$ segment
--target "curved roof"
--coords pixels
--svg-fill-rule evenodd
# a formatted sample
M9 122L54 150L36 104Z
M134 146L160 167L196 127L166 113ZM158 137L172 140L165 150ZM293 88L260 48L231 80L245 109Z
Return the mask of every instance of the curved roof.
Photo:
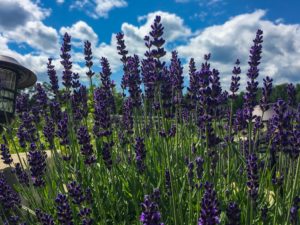
M0 67L3 67L14 70L20 74L20 77L18 81L17 86L18 89L22 89L28 87L29 87L36 83L37 79L36 75L30 70L23 66L16 60L13 58L8 56L0 55Z

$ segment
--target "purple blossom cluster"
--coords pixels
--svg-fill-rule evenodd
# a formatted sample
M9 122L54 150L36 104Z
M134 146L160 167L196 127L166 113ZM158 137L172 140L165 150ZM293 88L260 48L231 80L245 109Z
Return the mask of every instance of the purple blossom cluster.
M292 83L286 86L286 100L278 99L274 102L272 94L273 78L266 76L260 91L258 85L263 38L263 32L258 30L250 50L246 92L241 94L242 66L238 58L232 70L231 81L228 92L222 89L221 80L226 76L212 66L211 53L206 54L198 69L196 59L191 58L189 62L189 83L186 91L184 87L184 71L178 51L172 51L170 62L162 61L166 54L163 24L160 16L156 16L149 32L144 38L146 49L144 56L130 55L122 32L116 35L117 50L124 68L121 83L123 94L117 95L108 58L102 57L99 62L101 71L95 76L91 41L84 41L84 58L87 69L86 75L90 80L90 89L79 83L80 75L72 71L71 50L71 36L65 33L61 47L62 83L65 89L59 90L59 76L56 72L52 58L48 58L47 69L50 82L49 90L42 84L36 84L34 95L21 94L16 98L17 129L8 129L9 135L3 136L0 146L1 159L17 179L16 189L35 212L26 213L28 222L46 225L63 224L134 224L138 218L142 225L163 225L162 221L171 224L196 224L200 225L258 223L269 224L272 215L280 219L278 223L288 221L293 225L299 224L299 196L300 112L300 103L297 108L297 89ZM0 224L20 224L25 217L22 211L20 196L0 172ZM20 147L26 153L27 161L13 162L10 151L12 146ZM276 204L269 206L264 192L272 193L268 197L276 198ZM46 148L50 149L52 162L48 166ZM235 101L242 101L242 108L234 108ZM259 104L262 115L253 114ZM288 203L288 207L278 206L280 202ZM157 187L151 195L144 194ZM138 204L144 196L140 211ZM248 200L242 197L248 193ZM16 144L14 134L18 140Z
M45 174L46 170L46 160L47 156L45 152L37 149L37 147L35 143L31 143L30 148L30 150L28 154L28 162L30 166L30 170L33 183L34 186L38 187L46 185L45 184L45 180L44 182L43 175Z
M213 188L212 184L208 182L206 182L204 186L205 188L205 192L202 199L200 217L198 221L198 225L212 225L219 224L220 222L220 215L219 204L217 199L216 192Z
M85 126L81 126L78 130L77 133L78 141L81 146L81 150L80 148L81 153L85 158L84 162L86 165L90 165L96 162L96 158L93 153L93 146L91 143L90 136L88 130Z
M161 215L159 211L158 210L158 204L155 200L155 196L154 194L152 195L146 195L145 194L143 203L141 204L142 208L142 213L140 216L140 220L143 225L164 225L164 223L161 223Z

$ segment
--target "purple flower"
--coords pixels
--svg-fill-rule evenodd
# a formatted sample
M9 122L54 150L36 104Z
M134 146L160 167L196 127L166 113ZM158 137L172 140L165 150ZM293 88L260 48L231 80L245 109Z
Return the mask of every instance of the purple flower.
M19 194L12 189L12 188L7 182L3 174L1 172L0 175L0 205L1 205L3 210L7 211L11 209L14 210L17 208L19 208L21 205L21 200Z
M247 72L247 76L249 80L247 83L246 92L244 96L245 104L244 102L245 108L247 113L246 114L248 121L252 120L252 114L253 108L256 104L256 95L258 88L258 83L256 80L259 74L259 71L258 66L260 63L261 55L262 51L262 47L261 43L263 42L263 38L262 34L263 34L262 30L258 30L256 34L256 38L253 41L254 45L251 47L250 51L250 55L249 57L250 59L248 63L250 67Z
M144 172L146 167L145 163L146 153L144 142L144 139L139 137L137 137L135 141L135 146L136 160L138 171L142 173L143 172Z
M189 82L188 93L192 100L192 107L194 108L195 101L199 87L199 83L196 71L196 68L194 58L191 58L189 64Z
M54 146L54 142L55 128L54 122L50 117L46 116L46 121L45 125L43 129L43 133L46 139L50 145L51 150Z
M46 168L46 160L47 156L45 152L35 149L37 148L35 144L36 143L31 143L30 148L30 150L27 157L28 157L28 161L30 166L30 170L33 181L33 185L37 187L44 186L45 184L45 180L44 182L43 175L45 174Z
M169 197L172 193L171 186L171 179L170 172L167 168L165 171L165 184L168 196L169 194Z
M188 166L188 181L191 188L193 189L194 185L194 163L191 161L189 162L187 168Z
M7 140L5 136L3 134L2 138L4 143L2 144L0 144L1 158L2 159L4 164L10 165L13 161L13 158L12 160L11 156L8 146Z
M110 170L112 166L111 147L112 149L113 144L112 142L108 143L105 142L103 145L102 150L102 156L105 164L108 169Z
M104 88L100 86L100 88L95 89L94 94L94 127L93 129L94 133L97 137L110 136L112 132L111 129L110 109L109 111L110 105L109 100L106 92Z
M82 119L87 117L88 113L88 102L87 104L88 98L88 94L85 86L81 85L80 84L80 88L73 91L73 93L71 97L71 102L73 114L74 119L77 121L81 121Z
M73 181L67 185L68 192L69 194L72 198L72 202L75 204L80 205L85 199L83 191L80 184L79 184L75 181Z
M16 103L15 108L17 114L18 112L20 119L22 114L24 112L29 112L30 110L29 95L24 93L23 93L19 95L17 95L16 99Z
M156 47L156 49L153 49L150 54L151 54L151 56L158 59L162 57L166 54L166 52L162 46L164 45L165 41L162 37L164 29L164 28L161 23L161 18L160 16L156 16L154 20L154 22L151 26L151 30L149 33L150 37L152 37L152 40L150 41L151 45Z
M230 202L227 207L226 212L227 220L226 225L240 225L241 223L241 211L237 203L233 202Z
M203 173L203 167L204 161L201 157L197 157L195 161L196 163L196 171L197 177L198 179L202 179Z
M140 87L141 83L139 65L139 59L137 55L134 55L134 57L128 57L127 64L127 72L126 83L128 87L128 91L133 102L134 107L140 107L141 105L141 94L142 92Z
M172 51L172 55L171 62L169 69L172 81L172 88L174 95L175 96L180 99L182 98L182 92L184 79L183 74L183 67L181 66L181 62L179 58L178 59L178 55L177 51ZM177 102L180 103L180 102L181 101Z
M219 71L215 69L213 69L210 78L209 76L209 80L211 85L211 104L213 104L216 108L212 108L217 110L217 105L218 106L223 103L222 101L224 96L222 96L222 90L220 82Z
M128 52L126 49L126 47L124 39L124 34L120 32L116 35L117 43L117 47L118 53L121 57L121 59L120 59L123 64L123 69L124 73L122 77L121 86L121 87L124 91L128 85L128 77L130 73L129 74L128 69L127 62L128 58L127 56Z
M26 141L29 142L33 142L37 141L36 128L34 122L34 118L36 117L27 112L23 112L21 116L21 119L22 123L19 129L20 140Z
M22 167L20 163L16 163L14 172L16 173L18 180L20 184L24 184L25 186L29 186L29 179L28 175Z
M171 137L175 137L176 133L176 125L174 124L172 124L171 127L168 132L168 136Z
M124 129L126 130L128 134L133 134L133 111L132 113L133 107L133 102L131 98L126 98L123 104L123 114L122 121Z
M287 105L283 100L279 99L273 107L275 114L272 118L270 122L271 122L271 126L269 132L274 136L273 140L274 144L276 144L277 147L284 152L288 153L290 144L289 139L292 134L293 129L292 128L291 120L291 116L288 110L288 106Z
M55 224L54 221L53 217L50 215L41 211L40 209L36 209L35 211L38 222L42 224L43 225L53 225Z
M58 137L60 138L60 144L64 146L69 144L68 131L68 116L66 112L64 112L62 118L58 123L57 132L56 132Z
M27 133L24 127L24 125L20 125L17 132L18 141L21 148L22 147L24 150L26 147L26 141Z
M102 57L100 61L102 68L102 72L100 72L100 77L102 86L100 86L104 89L107 96L106 98L108 102L109 111L110 110L112 111L110 112L115 112L115 105L114 98L112 90L114 86L114 84L111 80L111 71L110 66L108 60L104 57Z
M9 216L8 221L7 219L4 223L4 225L26 225L26 223L19 223L20 221L20 217L18 216L11 216L13 215Z
M94 219L89 218L89 217L91 213L92 212L90 208L86 208L86 207L82 209L81 209L79 213L79 215L82 219L82 225L92 225L94 221L92 220Z
M59 122L61 120L62 116L61 107L59 103L60 102L58 102L54 100L53 100L49 103L50 109L50 113L51 117L54 122Z
M47 71L51 86L51 88L54 94L57 96L58 94L59 87L58 82L58 78L56 74L56 70L55 69L53 64L52 66L52 60L54 59L50 58L48 60L47 67Z
M141 70L142 78L143 84L144 82L145 94L147 99L152 101L154 97L155 87L157 80L157 75L156 71L155 60L152 58L146 58L148 59L143 59L142 62Z
M128 51L127 52L126 47L124 39L124 34L120 32L119 33L118 32L116 36L117 42L117 47L118 53L121 57L122 56L121 60L123 64L126 64Z
M237 65L235 66L234 67L234 68L232 72L233 74L231 80L231 84L230 89L231 93L229 97L233 99L234 99L238 96L236 94L239 89L240 83L239 84L240 78L239 74L241 73L241 70L239 66L240 62L239 59L237 59L235 64Z
M144 198L144 202L141 204L142 208L142 212L140 216L140 221L141 221L143 225L162 225L164 224L160 222L161 218L161 215L159 211L158 210L158 204L154 201L153 200L150 195L145 195Z
M293 107L296 106L296 95L297 93L295 87L292 83L291 83L287 85L287 90L288 100L288 104Z
M61 48L61 54L60 56L62 60L61 63L64 69L63 71L63 75L62 80L63 78L63 84L67 89L68 90L71 88L72 84L72 62L70 61L71 57L70 53L71 49L71 43L70 45L71 40L71 36L68 35L68 33L65 33L63 38L63 42Z
M292 225L297 225L299 221L298 211L300 206L299 207L300 199L297 195L293 200L293 204L290 210L290 220Z
M248 179L247 184L248 188L248 192L251 198L252 198L255 202L258 196L259 183L258 164L258 160L256 155L254 154L250 154L247 158L247 169Z
M160 89L161 94L162 104L164 111L165 115L163 115L167 118L172 118L173 116L172 107L173 103L172 94L172 79L171 74L167 67L164 67L163 71L162 72L162 76L161 91Z
M155 86L156 88L157 84L161 79L162 73L165 63L160 61L160 58L164 56L166 52L163 47L165 41L162 37L164 28L161 23L161 17L156 15L154 22L151 26L151 30L149 33L150 36L145 36L144 41L145 39L145 44L148 49L145 54L147 58L142 61L142 69L141 67L142 72L143 80L145 88L146 98L150 100L154 98ZM151 48L155 46L157 48Z
M263 222L266 223L267 222L268 212L269 209L268 208L265 204L261 209L261 217Z
M85 41L84 44L84 53L86 62L85 65L87 66L88 70L88 72L86 72L86 75L91 79L94 74L95 74L92 70L93 63L92 59L93 59L92 53L91 44L89 41Z
M75 89L80 87L81 86L79 81L80 75L79 77L79 73L73 73L72 76L72 88L74 88Z
M270 106L269 105L270 98L272 90L272 81L274 80L267 76L264 80L263 78L264 87L262 89L262 96L260 100L260 106L263 111L267 111L268 110Z
M206 182L204 186L205 190L204 194L202 198L201 208L200 217L198 221L198 225L212 225L219 224L220 222L220 215L219 204L217 199L216 192L213 188L213 184Z
M66 196L62 194L58 194L57 198L55 200L57 206L56 208L58 221L63 225L73 225L74 223L73 224L72 212Z
M77 136L80 146L81 144L81 150L80 148L81 153L85 158L84 162L86 165L90 165L96 162L96 158L93 153L93 146L90 141L90 136L86 127L85 126L81 126L78 130L77 132Z

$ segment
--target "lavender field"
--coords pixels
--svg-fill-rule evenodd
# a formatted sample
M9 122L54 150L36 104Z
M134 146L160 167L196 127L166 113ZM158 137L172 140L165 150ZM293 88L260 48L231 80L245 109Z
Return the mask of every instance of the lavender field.
M120 103L116 97L116 86L113 81L109 60L104 57L100 59L93 57L93 50L90 41L84 42L86 74L79 74L72 68L72 37L66 32L61 42L60 57L63 73L58 73L50 58L46 65L51 89L47 91L40 83L36 84L34 94L21 93L17 98L15 119L11 125L5 125L0 147L2 163L9 165L10 174L18 180L12 185L4 175L0 172L0 224L11 225L55 225L89 225L93 224L106 225L212 225L216 224L237 225L299 225L300 189L300 106L296 105L296 87L291 83L286 87L287 99L270 100L273 79L260 73L260 64L264 46L264 32L260 30L253 34L247 68L241 68L239 59L232 63L232 75L229 91L221 88L220 73L210 60L214 52L204 54L200 68L192 57L189 61L189 84L184 88L184 68L177 51L172 51L171 58L166 62L164 27L158 14L152 22L150 33L144 39L145 56L131 55L123 33L116 34L117 50L123 69ZM11 154L25 152L28 160L13 162ZM240 92L244 91L242 107L235 110L233 106ZM240 90L241 77L247 77L246 90ZM90 83L88 88L79 82L80 77L87 77ZM95 67L101 67L100 73L93 72ZM263 77L263 84L258 82L259 77ZM261 112L259 117L254 108ZM51 157L45 153L49 149Z

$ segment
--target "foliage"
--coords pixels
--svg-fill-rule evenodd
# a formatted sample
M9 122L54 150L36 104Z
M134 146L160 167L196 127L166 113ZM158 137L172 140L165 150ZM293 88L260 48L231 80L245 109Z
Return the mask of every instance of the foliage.
M144 58L128 55L123 33L117 34L117 50L123 65L122 94L117 93L111 75L110 65L106 58L101 58L100 86L93 85L92 78L95 74L92 69L92 50L89 42L85 42L85 58L91 85L89 89L79 83L80 74L72 72L71 37L65 33L61 50L62 77L64 88L59 91L56 72L49 58L48 71L51 86L38 84L30 96L23 92L16 100L16 119L11 126L6 126L0 150L3 162L9 165L12 173L19 181L12 187L1 172L0 177L0 224L40 224L45 225L70 224L142 224L146 225L165 224L185 225L242 224L298 224L300 179L299 175L300 165L300 108L296 105L300 86L277 86L271 95L272 79L265 77L262 89L258 88L258 79L263 40L262 31L258 30L250 51L247 90L238 94L241 70L238 59L235 63L229 93L221 89L219 71L210 66L210 54L205 55L201 68L197 69L192 58L189 65L190 84L183 96L183 67L176 51L172 52L171 64L162 61L165 54L163 34L164 28L161 23L161 18L157 15L145 40L146 52ZM252 115L256 104L260 105L264 114L271 106L275 113L269 121L262 121L261 117ZM11 151L17 152L26 151L27 161L11 162ZM47 155L45 149L49 149L51 157Z

